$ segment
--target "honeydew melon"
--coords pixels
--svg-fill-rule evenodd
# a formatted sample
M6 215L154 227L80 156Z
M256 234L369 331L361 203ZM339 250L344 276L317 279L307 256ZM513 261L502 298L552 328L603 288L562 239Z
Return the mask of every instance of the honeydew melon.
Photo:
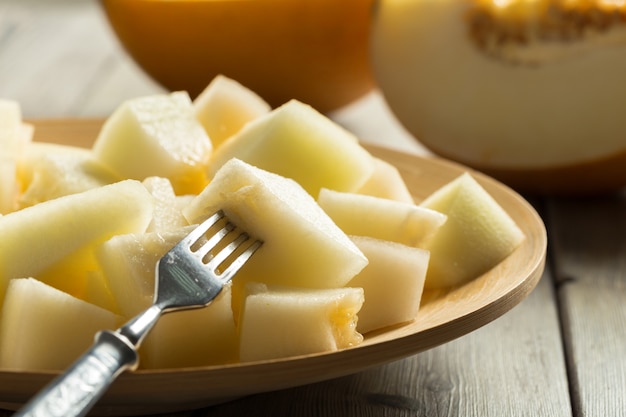
M172 185L168 178L160 177L148 177L142 182L154 198L154 209L153 218L149 226L147 231L165 231L179 228L188 225L187 221L182 214L181 207Z
M362 186L354 191L357 193L409 203L414 203L414 200L407 186L398 169L393 165L379 158L373 157L374 169L373 173Z
M41 143L32 143L28 148L27 152L20 164L20 176L23 180L25 189L18 199L18 207L22 208L30 206L49 200L63 196L77 193L119 181L122 179L95 159L89 150L75 147Z
M308 193L295 181L253 166L238 159L230 159L216 174L210 184L184 209L183 214L191 224L199 223L218 209L222 209L233 222L264 243L237 275L235 281L257 281L267 283L315 288L342 287L367 264L367 260L345 233L339 228Z
M362 341L362 335L356 331L357 323L357 314L365 300L362 288L302 289L272 287L262 284L253 283L247 287L247 294L241 322L239 355L242 362L273 359L294 356L333 351L357 345Z
M199 309L187 310L164 315L159 321L143 343L141 349L141 367L155 369L218 365L237 362L239 357L238 350L239 339L231 307L231 285L226 285L218 296L206 307Z
M322 187L341 191L354 191L360 188L374 172L373 158L358 142L354 135L311 107L296 100L291 101L250 122L215 150L208 167L209 176L213 177L219 168L232 158L236 158L263 169L295 180L314 197Z
M10 279L34 276L79 250L96 245L116 234L138 232L143 232L151 221L153 208L152 198L142 183L132 180L126 180L117 183L44 202L6 215L0 218L0 293L0 300L4 298L4 293Z
M271 111L270 105L254 92L236 81L223 75L217 75L199 95L193 101L196 116L210 138L215 149L228 138L240 130L245 124L254 119Z
M465 173L436 191L420 203L423 207L439 211L447 215L447 221L437 232L433 238L425 244L424 248L430 251L430 260L425 284L425 288L442 288L460 285L486 272L504 259L518 247L524 239L524 234L515 222L482 186L469 174L469 173Z
M366 300L358 314L358 321L357 330L362 334L375 330L412 321L416 318L420 305L430 255L427 250L408 246L394 242L387 241L361 236L350 236L353 241L369 260L369 264L346 285L350 287L358 287L363 288L364 294Z
M94 335L99 331L105 329L115 329L120 323L120 318L111 312L76 298L32 278L12 279L8 288L0 322L0 368L25 371L60 370L65 369L93 343Z
M373 196L322 189L319 194L317 201L320 206L339 227L347 234L373 237L378 239L396 242L415 247L422 245L435 235L437 231L446 221L446 216L437 211L411 203L406 203Z
M121 104L105 122L92 148L96 158L123 178L142 180L150 176L159 176L169 178L178 194L192 193L200 191L208 181L205 174L206 165L212 150L212 145L208 136L196 118L192 102L186 92L174 92L170 94L161 94L131 99Z

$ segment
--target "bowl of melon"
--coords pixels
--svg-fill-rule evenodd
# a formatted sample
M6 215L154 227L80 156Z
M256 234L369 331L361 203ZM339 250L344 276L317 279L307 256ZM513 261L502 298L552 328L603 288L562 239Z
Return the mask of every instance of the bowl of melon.
M96 407L95 412L117 415L160 413L200 407L251 394L311 383L352 373L421 352L471 332L507 312L531 292L543 272L547 242L544 225L530 204L509 188L480 173L454 163L363 145L354 135L309 105L295 99L273 108L249 88L219 75L193 100L183 91L135 98L121 104L106 120L22 121L17 103L3 102L1 107L13 122L12 138L4 143L2 207L0 253L0 407L16 409L90 346L95 333L103 329L114 330L153 302L155 262L197 224L218 208L245 230L265 243L208 307L164 315L139 348L140 368L121 375Z

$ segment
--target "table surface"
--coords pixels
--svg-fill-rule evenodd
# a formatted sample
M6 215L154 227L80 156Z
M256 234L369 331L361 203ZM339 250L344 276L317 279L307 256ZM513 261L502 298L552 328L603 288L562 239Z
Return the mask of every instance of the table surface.
M278 415L390 416L626 416L626 248L626 192L590 198L567 198L527 196L545 221L549 236L548 264L540 283L527 299L504 316L472 333L437 348L353 375L302 387L256 395L200 410L166 415L175 416ZM119 46L95 1L65 0L3 0L0 4L0 97L19 101L25 118L105 117L126 98L164 91L140 71ZM366 142L380 144L407 152L424 153L425 149L396 123L379 95L375 92L329 116L354 132ZM0 410L0 416L11 414Z

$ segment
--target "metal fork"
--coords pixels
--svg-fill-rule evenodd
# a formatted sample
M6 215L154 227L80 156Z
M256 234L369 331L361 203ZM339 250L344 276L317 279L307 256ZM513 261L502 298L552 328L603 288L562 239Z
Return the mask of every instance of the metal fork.
M156 323L162 314L183 309L196 308L208 305L261 245L260 241L251 239L246 232L236 233L236 226L226 218L221 210L211 216L183 239L157 262L155 297L153 305L115 331L102 331L97 334L95 342L90 349L69 368L29 401L15 416L30 416L65 417L86 415L111 384L123 371L136 369L139 361L137 350L143 340Z

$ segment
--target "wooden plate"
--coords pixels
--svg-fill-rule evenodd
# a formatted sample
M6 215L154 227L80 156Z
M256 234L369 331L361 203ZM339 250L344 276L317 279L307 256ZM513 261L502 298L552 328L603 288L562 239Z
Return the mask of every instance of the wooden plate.
M537 284L543 271L547 245L546 231L542 221L531 205L509 188L477 172L472 173L512 217L526 234L525 242L511 255L494 269L463 286L446 292L425 294L417 319L411 323L366 336L364 343L357 347L333 353L309 355L278 360L224 366L155 371L139 371L122 375L93 411L100 415L136 415L179 411L203 407L243 396L317 382L353 373L424 351L464 335L501 316L525 298ZM415 197L418 201L469 168L438 159L424 158L375 147L368 147L373 154L392 163L400 170ZM89 146L95 138L101 122L97 120L34 121L36 128L35 140ZM53 377L54 373L34 372L5 372L0 372L0 408L17 409Z

